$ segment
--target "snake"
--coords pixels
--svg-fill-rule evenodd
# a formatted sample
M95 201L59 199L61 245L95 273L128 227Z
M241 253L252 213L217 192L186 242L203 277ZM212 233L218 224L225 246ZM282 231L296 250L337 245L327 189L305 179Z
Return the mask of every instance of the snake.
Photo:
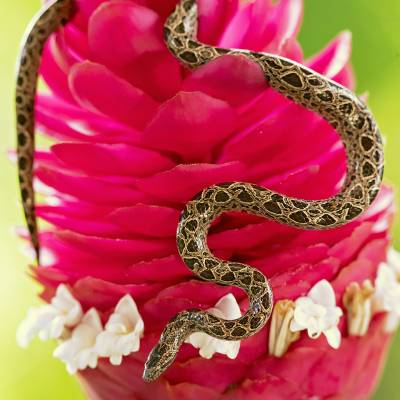
M35 144L35 102L41 57L45 43L51 34L67 23L74 13L75 7L74 0L54 0L47 3L33 19L27 29L22 42L17 65L16 92L15 97L18 175L21 199L25 218L30 237L36 256L36 263L40 264L40 249L37 220L35 209L35 196L33 182L33 175Z
M252 336L264 327L271 315L273 307L273 293L269 282L265 275L255 268L238 262L222 260L214 256L207 244L207 237L211 224L223 213L234 211L252 214L294 227L312 230L334 228L350 222L362 214L371 204L379 192L383 176L384 160L382 137L374 117L363 101L347 88L327 78L304 65L278 55L241 49L222 48L205 44L197 40L198 16L198 0L181 0L164 24L164 37L166 45L175 58L187 68L196 69L222 56L229 55L246 58L260 67L267 85L288 99L318 114L330 124L340 136L346 152L347 162L346 177L338 194L326 199L308 200L287 196L249 182L223 182L206 188L186 204L178 222L176 238L178 252L185 265L201 280L221 285L238 287L245 291L249 299L249 307L241 317L234 320L227 320L200 309L186 310L179 313L168 322L155 346L150 352L145 365L143 376L144 381L152 381L160 377L175 360L181 346L192 333L202 332L220 340L236 341ZM32 244L35 250L38 263L40 250L33 184L34 140L34 106L39 66L44 44L50 35L69 21L75 10L74 0L54 0L47 3L31 25L23 41L17 77L16 104L17 134L17 155L22 204Z

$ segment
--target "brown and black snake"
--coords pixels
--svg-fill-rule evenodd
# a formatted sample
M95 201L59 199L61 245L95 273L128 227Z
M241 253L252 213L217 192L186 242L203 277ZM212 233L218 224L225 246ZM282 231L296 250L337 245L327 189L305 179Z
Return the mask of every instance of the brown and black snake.
M17 151L20 191L26 222L30 234L32 245L35 250L37 262L39 263L39 254L40 250L37 221L35 210L35 195L33 185L33 169L35 145L35 123L34 112L35 98L37 90L38 72L40 65L42 51L48 37L60 27L69 21L74 11L74 0L56 0L48 3L31 22L24 37L19 56L16 87L16 117Z
M240 182L224 183L207 188L186 205L179 222L177 233L177 244L179 253L185 263L200 279L223 285L236 286L246 291L250 300L249 309L241 318L231 321L218 318L205 311L191 310L181 312L170 321L163 332L160 341L151 352L145 366L144 379L150 381L160 376L173 362L181 345L192 332L203 332L222 340L238 340L251 336L260 330L269 319L273 305L272 291L265 276L255 268L235 262L224 261L214 257L207 245L207 234L211 223L221 214L230 211L240 211L261 216L285 224L305 229L324 229L337 227L351 221L368 208L379 192L383 174L383 147L380 133L373 116L364 104L353 92L298 63L276 55L237 49L225 49L201 43L197 40L197 25L198 13L196 0L183 0L167 20L164 29L165 40L169 49L182 64L190 68L196 68L226 54L249 58L260 67L268 84L287 98L322 116L339 134L345 146L347 158L347 171L346 178L340 193L330 198L321 200L304 200L285 196L254 184ZM39 262L39 244L33 184L34 132L34 106L39 66L44 43L50 35L69 20L74 10L74 0L56 0L48 3L33 23L24 40L19 61L16 98L19 178L23 206L32 242Z

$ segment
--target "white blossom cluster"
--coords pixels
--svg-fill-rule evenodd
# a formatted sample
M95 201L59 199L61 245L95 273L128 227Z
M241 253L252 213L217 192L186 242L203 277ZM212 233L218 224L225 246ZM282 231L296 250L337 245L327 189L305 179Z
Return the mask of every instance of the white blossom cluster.
M50 304L28 310L27 316L21 323L17 333L17 340L20 346L26 347L36 335L43 340L56 339L60 342L52 354L64 362L69 372L74 373L89 367L96 368L99 358L108 358L111 364L120 365L124 356L139 351L144 329L144 323L134 300L129 294L122 297L104 326L97 310L93 307L84 314L80 304L73 296L66 285L60 284ZM331 348L339 349L341 341L341 333L338 326L341 318L344 314L342 309L337 306L334 289L327 280L321 280L314 285L306 296L299 297L293 304L292 317L286 329L293 333L305 331L312 340L324 335ZM392 249L388 253L387 262L380 264L374 286L372 301L368 299L364 306L371 307L371 312L387 312L386 330L393 333L400 320L400 256ZM189 336L186 342L199 349L200 356L209 359L216 353L224 354L233 359L237 357L240 347L240 341L227 341L214 338L199 331ZM242 314L235 298L231 293L220 299L209 312L217 317L229 320L240 318Z
M130 295L125 295L118 303L113 313L103 327L98 311L94 308L89 309L84 315L80 304L72 295L66 285L60 284L50 304L30 309L27 316L20 325L17 334L17 340L20 346L26 347L36 335L42 340L59 339L59 344L54 351L53 355L64 362L69 373L73 374L88 367L96 368L99 356L108 358L113 365L120 365L123 357L139 350L141 337L144 331L144 323L139 313L135 302Z

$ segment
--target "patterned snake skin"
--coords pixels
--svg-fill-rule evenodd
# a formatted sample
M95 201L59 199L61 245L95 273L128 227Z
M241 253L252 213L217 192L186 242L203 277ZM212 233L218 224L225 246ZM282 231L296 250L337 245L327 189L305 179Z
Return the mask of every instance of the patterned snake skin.
M321 200L303 200L291 198L252 184L239 182L219 184L206 189L186 205L178 226L177 243L180 255L188 267L201 279L223 285L231 285L239 287L246 291L250 300L249 310L239 319L232 321L223 320L204 311L196 310L184 311L173 318L165 328L158 344L151 352L145 366L144 379L150 381L160 376L173 362L182 343L193 332L204 332L218 339L237 340L253 335L264 326L271 314L273 303L272 291L265 276L255 268L234 262L222 261L213 256L207 245L207 235L210 224L221 214L228 211L241 211L262 216L289 225L305 229L323 229L337 227L350 221L366 210L378 194L383 174L383 152L381 136L374 119L369 110L351 91L307 68L288 59L265 53L256 53L244 50L217 48L200 43L196 40L197 30L197 4L195 0L183 0L165 24L165 40L171 52L186 66L195 68L226 54L246 57L258 64L270 86L291 100L319 114L335 128L343 140L347 156L347 175L341 192L332 198ZM34 102L39 64L43 45L48 36L69 19L73 12L73 0L56 0L50 2L35 21L23 45L18 75L16 104L17 110L18 161L22 200L31 239L39 261L39 244L36 219L33 184L34 122Z
M37 262L39 263L39 243L37 221L35 211L35 200L33 184L33 167L35 144L34 130L35 132L34 107L37 87L38 73L43 47L50 34L69 21L73 13L74 5L73 0L57 0L49 2L33 20L24 37L18 63L16 91L16 116L17 150L20 189L23 207L27 225L31 238L32 244L35 250Z
M227 211L241 211L262 216L286 224L307 229L325 229L342 225L360 215L372 202L378 194L383 173L383 153L381 137L373 117L363 103L349 90L305 67L287 59L273 55L242 50L217 48L200 43L196 40L197 30L197 4L195 0L183 0L167 20L164 31L166 43L177 59L190 68L195 68L226 54L248 57L260 66L269 85L288 98L321 115L338 131L345 145L348 160L347 177L341 193L332 198L319 201L308 201L290 198L252 184L235 182L217 185L207 189L186 205L178 227L177 242L179 252L186 265L201 279L224 285L234 285L243 289L249 294L250 306L245 315L235 321L228 321L213 316L206 312L196 310L182 312L171 320L163 332L160 341L150 354L145 366L144 380L154 380L173 362L180 346L188 335L194 332L204 332L219 339L238 340L253 335L264 326L271 314L273 303L272 291L265 276L254 268L241 264L219 260L212 255L207 245L208 228L216 217Z

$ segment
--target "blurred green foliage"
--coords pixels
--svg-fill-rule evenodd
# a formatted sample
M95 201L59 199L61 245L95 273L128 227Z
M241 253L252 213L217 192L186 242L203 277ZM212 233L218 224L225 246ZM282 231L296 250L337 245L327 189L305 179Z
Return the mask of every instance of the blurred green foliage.
M0 283L0 313L2 320L0 335L0 352L2 359L0 366L0 398L4 400L39 399L78 400L83 398L76 380L66 373L63 365L51 357L53 344L34 342L28 350L18 349L15 340L15 330L29 306L40 303L35 297L39 289L26 274L26 259L17 252L20 244L12 233L12 226L22 222L22 214L18 201L16 173L5 155L6 151L14 146L13 105L14 66L19 40L31 16L36 12L40 5L38 0L16 0L2 3L0 18L1 35L0 44L0 80L2 89L0 99L0 129L0 180L1 184L0 211L0 264L2 272ZM314 54L339 32L349 28L353 33L353 62L357 77L358 93L369 92L370 104L386 137L386 180L395 186L400 187L400 170L397 157L400 150L399 98L400 82L400 2L392 0L337 0L333 1L305 0L305 18L300 37L306 56ZM375 400L394 399L400 372L398 360L400 356L400 337L394 343L380 389L375 396ZM394 233L395 243L399 245L400 231L398 223Z

